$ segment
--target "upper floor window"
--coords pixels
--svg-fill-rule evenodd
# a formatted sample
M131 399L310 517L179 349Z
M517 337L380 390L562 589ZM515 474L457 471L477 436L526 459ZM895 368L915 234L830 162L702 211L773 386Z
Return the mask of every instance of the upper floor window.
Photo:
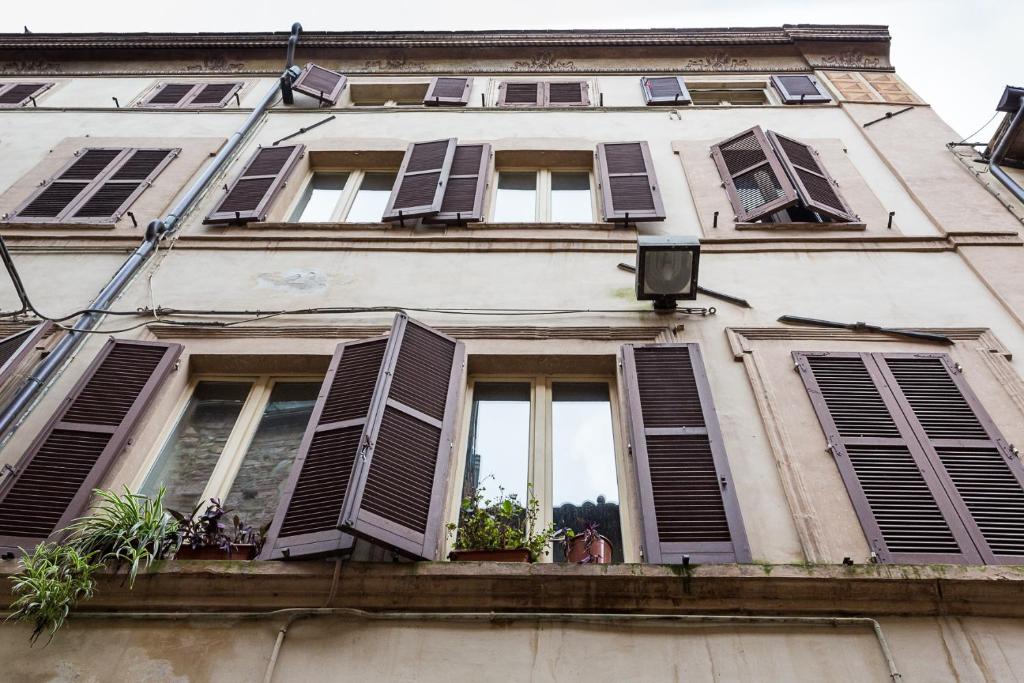
M157 86L139 102L137 106L144 108L190 109L209 108L220 108L225 106L236 94L242 88L242 83L233 82L200 83L162 82Z
M582 80L560 81L504 81L498 84L497 107L570 107L591 106L590 83Z
M24 106L34 101L35 98L54 85L53 83L47 83L10 82L6 83L0 83L0 108L16 108Z
M767 84L765 80L722 80L718 81L702 80L687 80L686 84L692 103L698 106L761 106L771 104L771 100L767 91Z
M317 171L312 173L291 214L291 221L300 223L321 222L378 223L386 206L396 179L396 172L387 170L354 170L350 171Z
M556 170L541 169L537 170L499 170L494 197L494 205L491 221L497 223L528 223L539 222L562 223L592 223L595 219L591 172L587 170Z

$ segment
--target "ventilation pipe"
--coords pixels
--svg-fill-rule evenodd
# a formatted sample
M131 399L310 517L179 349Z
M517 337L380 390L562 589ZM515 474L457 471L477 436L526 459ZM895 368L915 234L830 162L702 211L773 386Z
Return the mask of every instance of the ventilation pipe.
M0 438L6 438L16 425L19 416L27 410L36 396L69 358L88 333L98 325L106 311L157 248L160 242L178 229L181 217L192 207L223 168L245 137L264 115L280 91L276 83L263 97L239 129L234 132L206 168L164 218L153 220L148 224L143 242L128 258L69 331L63 336L46 357L23 382L14 395L0 413ZM286 67L280 79L282 97L287 102L290 98L290 86L301 71L293 65L295 47L302 29L297 21L292 27L288 43Z
M1024 116L1024 89L1007 86L996 111L1015 112L1009 125L1001 138L997 142L994 151L990 154L988 168L990 173L1009 189L1019 202L1024 203L1024 188L999 166L1015 132L1019 130Z

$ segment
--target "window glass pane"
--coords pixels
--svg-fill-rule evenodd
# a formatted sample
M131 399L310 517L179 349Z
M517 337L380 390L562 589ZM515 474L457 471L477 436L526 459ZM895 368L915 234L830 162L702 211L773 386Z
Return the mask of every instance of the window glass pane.
M533 172L499 172L498 185L496 196L493 222L515 223L520 222L537 222L537 174Z
M247 524L259 529L272 519L319 392L321 382L278 382L273 387L266 407L225 501L225 507Z
M315 173L306 188L303 196L292 215L292 221L299 222L329 222L341 198L348 177L347 173Z
M588 223L593 222L593 216L590 186L590 174L586 172L556 172L551 175L552 188L551 205L551 222L574 223Z
M553 519L556 527L570 527L579 532L588 521L598 523L597 532L610 540L613 546L613 561L623 562L623 553L611 410L607 383L553 383L552 397ZM566 560L561 544L556 543L553 554L555 562Z
M227 382L203 381L198 383L177 426L162 450L155 465L142 488L142 493L153 496L162 484L168 491L163 502L167 508L189 513L199 501L252 386L250 382Z
M531 387L529 383L489 382L476 382L474 386L469 438L462 498L469 497L477 487L484 493L484 497L493 499L499 495L499 487L503 488L506 495L515 494L520 502L526 502L531 431L530 427Z
M377 223L381 221L397 176L394 172L368 172L364 176L345 221L351 223Z

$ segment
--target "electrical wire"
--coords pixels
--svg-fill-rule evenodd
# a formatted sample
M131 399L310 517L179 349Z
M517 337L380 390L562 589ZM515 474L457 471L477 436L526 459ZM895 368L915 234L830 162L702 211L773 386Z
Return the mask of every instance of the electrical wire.
M994 119L998 116L1000 112L996 111L993 115L986 123L973 133L965 137L956 144L960 144L973 137L979 133L991 124Z

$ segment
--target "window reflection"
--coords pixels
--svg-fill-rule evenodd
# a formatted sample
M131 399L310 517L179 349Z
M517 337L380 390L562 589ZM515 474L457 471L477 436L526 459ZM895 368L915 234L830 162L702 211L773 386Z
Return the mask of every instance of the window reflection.
M533 172L499 172L493 219L494 222L502 223L535 222L537 218L537 174Z
M473 389L473 399L463 491L463 499L470 496L479 488L485 497L493 499L499 495L499 487L503 488L505 495L515 494L520 502L527 502L528 465L530 448L530 435L531 387L529 383L493 382L476 382Z
M392 172L366 172L363 178L347 216L344 222L353 223L380 223L385 210L397 175Z
M552 189L551 198L551 222L574 223L589 223L593 221L593 215L590 185L590 174L586 172L553 172L551 176Z
M299 222L326 222L331 220L340 201L348 178L348 173L315 173L308 184L304 193L292 216L292 221Z

